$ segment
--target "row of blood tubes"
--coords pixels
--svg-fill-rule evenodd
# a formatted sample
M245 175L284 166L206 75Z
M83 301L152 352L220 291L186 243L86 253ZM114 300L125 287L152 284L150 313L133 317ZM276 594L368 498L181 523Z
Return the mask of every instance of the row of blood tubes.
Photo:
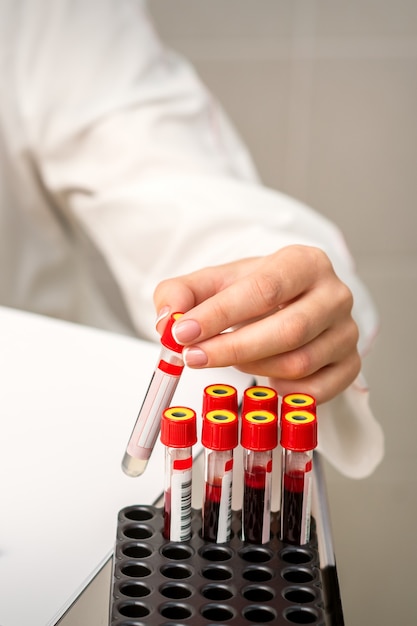
M229 542L231 534L233 465L234 451L240 441L243 452L244 482L242 512L242 540L262 545L270 539L273 451L279 443L282 449L281 479L280 538L287 543L301 545L309 542L310 528L313 451L317 444L316 404L312 395L296 393L284 396L278 412L278 394L273 388L257 386L246 389L243 396L240 421L238 407L237 389L229 385L218 384L205 387L203 398L201 442L204 449L204 478L201 533L204 540L219 543ZM161 423L161 440L165 447L164 530L164 536L172 541L188 541L191 536L192 447L197 441L196 412L187 407L171 407L163 411Z

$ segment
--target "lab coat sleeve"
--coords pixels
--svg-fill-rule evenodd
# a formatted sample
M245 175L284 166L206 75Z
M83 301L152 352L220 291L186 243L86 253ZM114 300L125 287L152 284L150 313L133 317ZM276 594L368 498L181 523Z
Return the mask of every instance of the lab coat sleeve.
M144 6L134 1L90 0L77 15L66 2L56 3L36 57L36 76L28 77L31 98L27 116L33 149L40 175L67 227L82 228L117 281L134 326L139 336L155 340L152 294L160 279L242 257L269 253L293 243L318 246L327 252L340 278L348 284L355 296L354 315L360 330L360 351L365 352L375 332L377 319L369 294L357 276L342 236L334 224L300 202L261 185L249 156L223 113L186 61L162 47L146 15ZM321 421L321 450L345 475L360 477L371 473L383 454L383 435L362 393L355 384L334 401L324 406Z

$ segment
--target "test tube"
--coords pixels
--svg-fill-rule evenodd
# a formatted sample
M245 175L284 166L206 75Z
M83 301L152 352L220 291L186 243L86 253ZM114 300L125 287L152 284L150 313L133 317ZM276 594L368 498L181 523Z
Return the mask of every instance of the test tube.
M278 442L278 421L276 413L264 410L256 410L243 414L241 429L241 444L243 448L244 460L244 483L242 517L242 539L252 543L263 544L270 540L271 508L272 468L272 453Z
M248 388L244 391L242 403L242 414L257 410L265 410L277 414L278 412L278 392L274 389L269 387L256 385Z
M161 338L162 347L157 365L152 377L129 440L122 463L122 469L128 476L137 477L144 472L152 452L159 433L162 412L169 407L184 367L182 355L183 346L177 343L172 334L172 325L183 313L173 313L170 317Z
M185 407L170 407L163 412L161 423L161 441L165 446L165 475L164 498L164 537L169 540L181 542L190 540L191 535L191 518L192 514L191 505L192 469L192 446L197 442L196 425L196 414L192 409Z
M208 412L203 416L202 429L202 444L205 448L204 469L204 486L202 510L202 536L204 540L219 543L227 542L230 538L232 509L233 452L238 443L238 418L236 413L228 410L214 410Z
M205 387L203 394L203 400L202 415L204 416L207 412L218 409L225 410L229 410L238 413L238 397L237 390L234 386L220 383L218 384L213 384Z
M317 422L315 413L305 410L296 410L285 413L281 418L281 432L280 443L282 447L282 460L281 471L282 475L281 492L281 507L280 511L281 521L281 530L280 537L283 542L296 545L303 545L309 542L310 535L311 501L312 481L313 475L312 471L313 451L317 444Z

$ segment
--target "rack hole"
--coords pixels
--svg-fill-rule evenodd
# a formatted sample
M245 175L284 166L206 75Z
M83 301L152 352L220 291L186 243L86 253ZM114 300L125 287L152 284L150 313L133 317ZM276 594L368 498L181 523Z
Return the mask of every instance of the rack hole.
M265 549L250 547L240 550L240 556L243 560L254 563L263 563L268 561L272 559L272 553Z
M275 596L274 592L271 588L267 587L263 587L258 585L249 586L245 588L242 592L243 597L251 602L265 602L270 600Z
M298 604L302 604L310 602L315 599L315 595L312 589L300 588L295 587L285 590L284 590L283 594L285 599L291 602Z
M153 517L153 513L148 509L140 508L135 508L127 511L126 510L124 514L127 519L137 521L143 521L151 519Z
M161 572L165 577L175 579L184 579L189 577L193 574L191 569L181 565L167 565L162 567L161 568Z
M140 558L138 559L149 557L152 553L152 549L146 546L139 544L134 544L126 546L122 549L122 553L126 556L132 558Z
M201 592L204 597L211 600L223 601L231 598L234 594L232 590L226 586L220 585L210 584L202 588Z
M169 545L164 546L161 551L163 555L167 558L174 560L183 560L188 558L192 556L193 552L192 548L189 546L180 546L172 544L167 544Z
M160 588L160 593L165 597L172 599L183 599L192 596L192 591L188 586L174 583L167 583Z
M282 571L282 576L287 582L298 583L305 583L313 581L315 577L313 571L307 569L299 568L290 568Z
M250 566L243 571L242 575L244 579L253 582L265 582L272 579L274 574L272 570L268 569L269 568L261 567Z
M295 608L293 609L289 609L285 612L284 616L289 622L297 624L313 624L317 622L317 614L309 609L303 608Z
M245 618L254 623L265 623L270 622L275 620L277 616L275 611L272 608L255 605L251 605L243 610L243 614Z
M232 552L228 548L222 547L209 546L201 549L199 554L204 558L212 562L220 562L232 559Z
M233 618L235 614L232 608L227 606L221 605L212 604L208 604L202 607L201 612L202 616L206 619L217 622L226 621Z
M285 549L281 552L281 559L288 563L297 564L302 564L306 563L311 562L313 558L310 551L297 548L289 548Z
M153 533L152 528L145 526L129 526L122 531L125 537L133 539L146 539L151 537Z
M170 603L172 604L167 604L161 607L159 613L164 617L170 619L179 620L186 619L192 615L192 609L185 605L174 603Z
M148 576L151 572L151 569L141 564L132 564L126 566L121 569L122 574L130 577L141 578Z
M210 580L221 581L227 580L231 579L233 575L232 571L224 567L213 566L209 567L203 568L202 573L204 577Z
M144 597L150 594L150 589L146 585L140 584L130 583L120 585L120 592L124 595L130 597Z
M137 618L143 617L149 615L150 611L148 607L144 605L140 604L132 603L127 604L123 604L119 606L119 611L123 616L128 617Z

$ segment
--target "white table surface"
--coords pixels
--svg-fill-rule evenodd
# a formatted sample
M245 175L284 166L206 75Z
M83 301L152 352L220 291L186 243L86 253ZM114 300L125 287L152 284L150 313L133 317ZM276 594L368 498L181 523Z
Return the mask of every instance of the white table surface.
M1 511L0 520L0 626L45 626L55 624L109 558L114 546L118 511L128 504L153 503L163 490L163 449L159 442L144 475L135 479L125 476L121 469L121 459L159 354L159 345L14 310L0 307L0 403L1 417L0 458ZM235 385L241 394L250 383L250 378L231 369L197 371L185 370L172 403L186 405L200 412L203 388L208 384L221 382Z

